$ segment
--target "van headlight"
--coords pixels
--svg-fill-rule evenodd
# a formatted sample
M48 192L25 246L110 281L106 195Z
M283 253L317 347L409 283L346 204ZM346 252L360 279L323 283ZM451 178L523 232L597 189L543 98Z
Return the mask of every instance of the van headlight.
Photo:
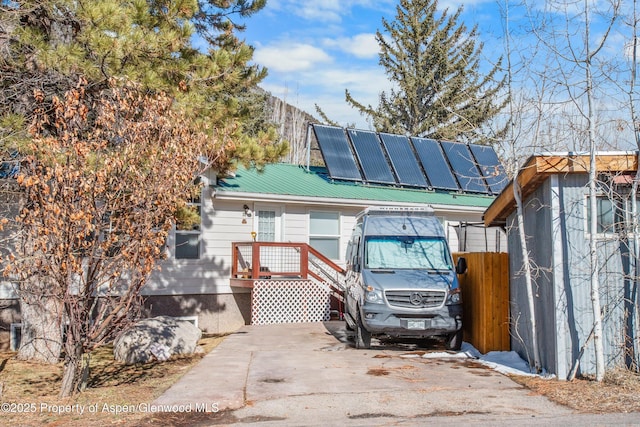
M460 288L454 288L449 291L449 294L447 300L447 305L459 304L462 303L462 299L461 290Z
M369 303L380 304L384 303L383 297L382 295L382 291L376 289L371 286L367 286L365 289L365 300Z

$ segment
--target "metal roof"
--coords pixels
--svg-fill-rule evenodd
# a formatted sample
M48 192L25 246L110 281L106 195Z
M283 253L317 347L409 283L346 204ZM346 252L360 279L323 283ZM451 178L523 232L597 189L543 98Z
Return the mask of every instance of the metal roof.
M220 179L216 188L216 197L224 198L258 196L264 199L268 198L291 201L337 202L347 204L368 204L365 202L385 202L403 204L422 204L483 209L489 206L494 199L492 196L441 191L427 191L423 189L412 189L332 180L328 175L326 169L321 167L312 167L308 170L302 166L287 164L268 164L261 172L254 168L247 169L241 168L231 177Z

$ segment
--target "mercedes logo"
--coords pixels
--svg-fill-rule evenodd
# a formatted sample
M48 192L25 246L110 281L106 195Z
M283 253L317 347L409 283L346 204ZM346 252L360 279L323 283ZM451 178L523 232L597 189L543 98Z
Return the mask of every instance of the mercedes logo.
M417 306L422 304L422 299L423 301L422 295L418 292L413 292L410 297L410 303Z

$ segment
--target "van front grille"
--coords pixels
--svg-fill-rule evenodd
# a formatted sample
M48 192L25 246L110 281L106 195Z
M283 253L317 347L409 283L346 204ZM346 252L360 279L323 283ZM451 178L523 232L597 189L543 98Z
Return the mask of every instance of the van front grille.
M406 308L432 308L441 306L444 302L446 297L446 292L442 291L422 290L412 290L408 291L405 290L401 291L385 291L385 295L388 302L391 306L394 306Z

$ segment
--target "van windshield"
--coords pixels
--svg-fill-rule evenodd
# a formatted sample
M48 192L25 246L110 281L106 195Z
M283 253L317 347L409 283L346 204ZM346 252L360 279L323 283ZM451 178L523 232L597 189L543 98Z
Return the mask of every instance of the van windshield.
M452 270L451 259L446 241L442 238L410 236L373 236L365 238L365 268L372 269L415 269Z

